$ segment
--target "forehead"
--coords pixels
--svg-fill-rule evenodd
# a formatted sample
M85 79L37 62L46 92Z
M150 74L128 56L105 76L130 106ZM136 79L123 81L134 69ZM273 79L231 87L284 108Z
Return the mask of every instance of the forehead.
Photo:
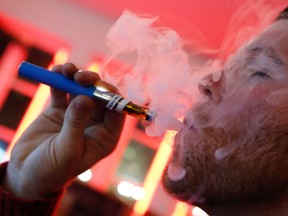
M281 57L287 57L288 55L288 19L285 19L277 21L270 26L261 34L249 43L246 47L248 49L259 46L264 48L268 48L271 50L275 50L278 54L283 55L285 55Z
M268 71L285 71L288 66L288 20L281 20L274 23L270 26L263 32L257 36L248 43L243 45L236 53L229 58L224 67L225 71L226 77L231 83L237 80L247 79L251 74L257 70Z
M246 67L251 61L259 55L263 54L272 59L269 59L276 63L281 63L288 66L288 20L281 20L274 23L270 26L263 32L259 35L254 38L246 44L245 44L230 58L231 62L228 60L228 65L235 67L239 69L244 69L241 67Z

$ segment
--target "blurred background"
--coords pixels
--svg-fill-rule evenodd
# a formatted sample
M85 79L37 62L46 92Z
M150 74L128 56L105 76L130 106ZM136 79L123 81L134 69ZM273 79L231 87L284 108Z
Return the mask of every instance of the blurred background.
M169 27L177 31L183 39L192 64L200 65L219 54L219 49L223 46L229 25L236 10L242 5L252 1L236 0L127 0L29 0L22 1L0 0L0 149L0 157L2 161L8 160L11 149L21 133L45 107L49 101L49 87L18 77L17 72L18 65L24 60L49 69L54 64L73 62L80 68L97 71L104 58L110 53L105 43L105 35L111 26L126 8L135 13L158 16L158 25ZM69 188L62 201L58 215L63 216L69 215L126 216L140 215L155 216L173 216L192 215L192 207L176 201L165 193L159 181L163 169L171 151L171 141L173 137L173 132L168 132L161 137L150 137L145 134L143 124L134 118L128 117L125 126L121 139L114 153L77 178ZM127 63L131 60L125 56L115 60L115 64ZM277 6L286 1L279 2L270 0L270 4ZM206 51L204 55L195 51L199 48ZM257 5L257 0L252 3Z

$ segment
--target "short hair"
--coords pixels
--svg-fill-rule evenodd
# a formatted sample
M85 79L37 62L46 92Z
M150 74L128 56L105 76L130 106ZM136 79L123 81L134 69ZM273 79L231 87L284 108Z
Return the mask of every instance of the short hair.
M284 19L288 19L288 7L286 7L278 16L276 19L277 20Z

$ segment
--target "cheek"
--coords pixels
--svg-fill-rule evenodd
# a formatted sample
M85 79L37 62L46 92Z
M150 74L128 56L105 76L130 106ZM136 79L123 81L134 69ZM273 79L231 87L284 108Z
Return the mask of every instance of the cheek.
M252 103L236 115L226 115L225 120L221 127L209 127L203 128L196 133L192 131L187 132L185 142L184 160L182 164L185 168L187 173L184 179L178 182L174 182L166 177L164 182L167 189L171 192L185 197L187 193L193 197L197 195L217 200L221 197L226 197L230 201L241 196L245 197L250 196L256 191L269 190L280 185L287 180L288 161L285 159L288 152L288 145L286 145L288 124L287 117L283 118L284 113L288 111L285 106L277 108L257 103ZM215 157L215 151L222 148L226 148L230 151L225 157L220 160Z
M241 168L241 164L254 166L258 162L260 167L268 166L274 166L276 161L280 158L284 161L288 161L285 159L288 148L288 107L285 103L281 106L275 107L265 104L255 104L248 107L236 116L227 117L224 126L222 130L214 129L212 133L205 133L205 137L202 138L203 142L208 144L207 149L212 149L208 151L212 155L213 150L217 159L223 159L232 160L228 163L237 163ZM215 145L212 148L211 145Z
M217 163L217 161L230 156L237 152L237 157L241 158L252 157L253 155L257 158L261 152L257 150L262 146L269 145L284 137L288 130L288 103L283 103L277 106L271 106L266 100L268 93L267 89L260 85L254 89L248 97L241 101L242 97L235 97L228 101L225 101L215 107L211 106L199 106L194 112L195 116L194 123L198 126L197 133L189 129L185 135L184 146L185 146L184 157L188 160L187 164L192 163L193 160L206 160L206 164L212 163ZM236 150L241 148L241 152Z
M199 138L200 142L196 142L201 146L194 148L199 148L198 151L200 152L205 150L204 155L208 152L212 156L217 158L215 159L221 159L229 154L233 153L234 150L240 146L250 142L257 136L266 135L262 133L263 127L271 126L272 120L269 116L269 111L264 106L260 106L257 100L255 103L251 102L249 106L244 109L236 106L229 111L225 110L220 113L218 112L216 116L211 123L214 122L209 127L203 128L199 130ZM186 141L186 145L189 146L189 141L193 144L193 132L188 137Z

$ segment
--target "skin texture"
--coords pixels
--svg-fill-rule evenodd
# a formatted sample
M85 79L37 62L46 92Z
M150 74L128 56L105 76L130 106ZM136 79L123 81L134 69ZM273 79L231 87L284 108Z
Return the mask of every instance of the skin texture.
M177 198L192 204L198 205L211 215L286 215L288 211L287 202L288 164L287 160L288 146L288 105L287 101L288 83L288 20L279 20L273 24L260 35L239 50L226 64L217 79L211 75L206 76L204 84L199 85L200 91L207 95L208 99L205 103L195 105L185 119L185 126L175 137L175 145L174 152L162 178L164 186L168 192ZM171 164L185 169L186 175L180 180L171 180L169 170ZM180 146L184 148L182 152Z
M124 116L113 111L108 110L102 106L94 103L91 99L85 96L78 96L74 98L70 95L55 89L51 89L51 104L30 126L23 134L16 144L12 152L6 175L4 182L4 187L11 193L19 197L26 199L32 199L44 197L62 189L73 179L79 174L85 171L93 165L113 151L119 139L124 121ZM55 66L53 71L64 75L74 80L81 85L86 86L90 86L96 83L104 85L110 90L115 92L116 88L103 82L96 73L85 71L79 72L75 65L68 63L67 64Z

